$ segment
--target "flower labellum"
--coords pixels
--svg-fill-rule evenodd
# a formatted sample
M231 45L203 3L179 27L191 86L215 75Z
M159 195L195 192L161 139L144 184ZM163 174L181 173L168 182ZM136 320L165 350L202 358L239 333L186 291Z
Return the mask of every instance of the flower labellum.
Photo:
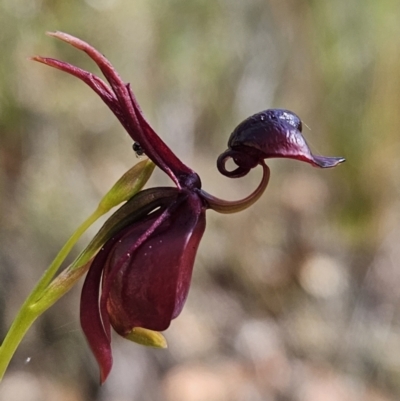
M252 168L259 164L259 160L274 157L290 158L307 162L314 166L323 168L334 167L345 160L343 158L333 157L316 156L312 154L305 140L302 135L302 123L299 117L292 112L282 109L270 109L258 113L248 118L238 125L232 133L229 139L228 144L229 149L220 156L218 163L220 172L228 176L241 176L246 174ZM227 172L224 167L224 163L228 157L232 157L239 168L233 172Z
M111 326L121 336L143 344L164 347L165 343L160 331L167 329L173 319L180 314L188 294L195 257L205 226L205 214L207 208L221 213L233 213L246 209L259 199L269 183L270 171L264 159L274 157L291 158L304 161L318 167L333 167L342 162L344 158L332 158L313 155L301 134L301 120L293 112L277 109L267 110L246 119L233 132L228 143L229 149L218 158L217 167L222 174L234 178L243 176L259 164L263 170L262 180L254 192L242 200L226 201L215 197L202 190L200 177L179 159L153 130L143 115L129 84L125 84L111 64L101 53L85 42L68 34L57 32L49 35L62 40L87 53L96 63L108 81L109 85L93 74L67 63L50 58L34 57L34 60L66 72L80 79L92 88L116 116L134 141L133 149L139 155L145 155L171 178L177 187L151 188L138 192L109 218L90 245L96 249L101 247L89 269L82 291L81 302L81 325L100 368L102 383L107 378L112 366L111 337ZM231 157L238 167L232 171L226 171L225 164ZM99 244L99 238L105 240Z

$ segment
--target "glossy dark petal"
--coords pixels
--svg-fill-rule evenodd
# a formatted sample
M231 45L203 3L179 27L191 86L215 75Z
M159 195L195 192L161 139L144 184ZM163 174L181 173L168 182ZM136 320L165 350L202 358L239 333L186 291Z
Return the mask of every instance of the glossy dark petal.
M304 138L301 133L302 125L300 118L290 111L281 109L272 109L263 111L252 116L243 121L233 132L230 137L228 142L229 150L219 157L224 161L224 155L230 151L236 152L237 156L232 158L239 167L245 169L253 163L255 163L261 159L277 157L290 158L307 162L315 166L324 168L333 167L346 159L339 157L332 157L316 156L312 154ZM243 156L246 155L247 159Z
M171 187L157 187L140 191L115 212L110 217L103 225L90 243L86 249L97 250L112 237L120 232L125 227L134 223L147 215L153 210L159 207L164 207L166 206L175 200L180 192L177 188Z
M106 222L92 241L90 246L96 249L106 242L95 258L89 270L83 287L81 299L81 324L86 337L100 367L102 383L111 369L112 361L110 342L110 320L106 308L99 308L100 284L104 269L110 253L123 235L133 224L146 225L148 220L160 214L170 204L176 201L180 192L177 188L165 187L159 187L141 191L113 214ZM154 213L149 218L149 214L158 208L159 211Z
M130 230L126 230L120 242L117 243L109 257L103 280L103 291L102 298L106 296L106 305L111 323L116 331L124 336L136 326L158 331L165 330L170 324L171 319L175 318L181 311L188 293L194 260L199 243L205 228L205 209L202 201L197 195L190 192L183 192L179 199L167 209L164 220L138 249L132 251L132 246L154 223L161 215L149 216L148 220L134 225ZM111 282L109 292L104 290L104 286ZM120 260L125 257L126 261L120 266Z

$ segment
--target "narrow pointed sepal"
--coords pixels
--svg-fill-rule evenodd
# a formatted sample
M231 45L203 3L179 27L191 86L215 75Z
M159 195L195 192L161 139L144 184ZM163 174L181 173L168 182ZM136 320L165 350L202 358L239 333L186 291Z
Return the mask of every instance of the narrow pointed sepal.
M110 326L109 322L103 322L99 310L98 300L99 300L100 285L103 267L109 251L118 239L114 238L103 248L102 248L96 256L86 277L82 290L80 308L80 316L81 326L94 356L96 358L100 371L100 382L104 383L111 370L113 361L112 357L110 331ZM104 323L108 324L106 328Z
M33 60L64 71L80 79L92 88L101 98L119 120L133 140L141 145L145 154L173 180L178 187L193 187L200 188L201 182L197 174L180 160L153 130L143 115L129 84L125 83L115 69L102 53L84 41L71 35L61 32L47 32L48 35L63 41L84 52L96 63L104 75L110 86L93 74L68 63L50 58L37 56L32 58Z

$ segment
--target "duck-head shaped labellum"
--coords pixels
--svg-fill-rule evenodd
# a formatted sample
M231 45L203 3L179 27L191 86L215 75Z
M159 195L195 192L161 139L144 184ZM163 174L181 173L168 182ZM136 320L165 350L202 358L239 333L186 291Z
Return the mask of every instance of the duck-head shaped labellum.
M221 173L230 177L239 177L247 174L249 170L259 164L262 159L277 157L290 158L307 162L314 166L324 168L333 167L345 160L343 158L318 156L312 154L305 140L302 135L302 123L299 117L292 112L282 109L270 109L258 113L248 118L238 125L229 138L228 145L229 149L221 155L218 161L218 167ZM233 171L227 171L225 168L225 161L231 157L239 167Z

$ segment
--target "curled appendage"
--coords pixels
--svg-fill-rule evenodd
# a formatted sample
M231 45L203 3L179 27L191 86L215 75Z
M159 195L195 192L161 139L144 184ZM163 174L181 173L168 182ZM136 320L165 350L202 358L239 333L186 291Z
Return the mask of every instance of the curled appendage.
M230 149L228 149L218 157L217 163L217 167L220 173L230 178L239 178L244 176L248 174L251 169L255 167L259 164L259 160L254 158L249 155L245 153ZM232 159L238 167L231 171L226 170L225 166L228 159Z
M209 194L203 190L200 190L200 193L203 199L208 203L208 207L213 210L217 212L225 214L229 214L239 212L246 209L255 203L262 195L267 187L269 181L270 175L270 170L268 166L262 160L259 164L263 167L263 176L261 181L259 185L255 191L247 197L241 200L237 201L228 201L220 199Z

